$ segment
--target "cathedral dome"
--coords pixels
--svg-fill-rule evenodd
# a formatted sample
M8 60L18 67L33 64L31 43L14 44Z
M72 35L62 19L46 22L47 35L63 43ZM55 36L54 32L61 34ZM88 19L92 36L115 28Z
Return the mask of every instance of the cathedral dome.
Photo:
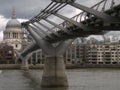
M3 32L21 32L21 23L16 19L16 15L14 10L13 9L12 18L7 22L6 26L6 30Z
M6 26L6 28L21 28L21 23L16 19L12 19L10 20L9 20Z

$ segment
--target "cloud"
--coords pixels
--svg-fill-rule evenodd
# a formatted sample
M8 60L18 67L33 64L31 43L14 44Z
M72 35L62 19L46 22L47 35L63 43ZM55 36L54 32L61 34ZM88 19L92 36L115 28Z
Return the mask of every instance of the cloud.
M20 23L28 21L28 19L18 19L18 20Z
M3 31L1 31L0 34L0 43L3 39Z
M7 19L3 16L0 15L0 31L3 31L8 20L9 19Z
M35 16L43 9L52 1L50 0L33 0L35 1L31 0L0 0L0 8L1 6L0 11L0 15L4 16L5 18L10 19L12 11L13 7L14 8L16 9L17 17L18 18L25 19L29 19ZM86 6L90 7L100 1L102 0L76 0L77 3L82 4ZM67 6L66 10L63 10L62 12L68 15L70 15L70 12L74 12L76 11L75 8L73 8L69 6ZM115 0L116 3L120 3L120 0ZM108 0L110 1L112 0Z
M4 16L6 18L10 18L13 7L14 8L16 9L17 17L23 19L29 19L35 16L36 15L43 9L52 1L50 0L0 0L0 8L1 6L0 11L0 15ZM95 4L100 1L102 0L76 0L77 3L82 4L89 7ZM120 2L119 0L115 0L117 4L119 2ZM69 10L66 12L63 13L69 13ZM73 11L75 10L70 9ZM69 8L69 7L67 8L68 10ZM110 1L112 0L108 0Z

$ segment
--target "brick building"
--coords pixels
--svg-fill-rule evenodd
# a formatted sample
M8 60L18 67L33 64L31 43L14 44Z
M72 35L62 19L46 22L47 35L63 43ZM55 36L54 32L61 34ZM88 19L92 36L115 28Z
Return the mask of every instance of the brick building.
M0 64L12 64L16 61L13 60L15 60L14 55L14 51L13 46L9 46L6 44L0 44Z

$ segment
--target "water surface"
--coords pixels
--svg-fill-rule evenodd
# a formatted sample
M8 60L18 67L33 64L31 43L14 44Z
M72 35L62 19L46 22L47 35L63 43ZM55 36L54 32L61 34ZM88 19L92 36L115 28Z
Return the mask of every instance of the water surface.
M68 77L69 87L64 87L66 88L61 87L55 88L41 88L40 86L42 75L43 70L32 70L25 72L26 71L16 70L4 70L0 71L0 90L120 90L120 69L74 69L70 70L67 70L66 72Z

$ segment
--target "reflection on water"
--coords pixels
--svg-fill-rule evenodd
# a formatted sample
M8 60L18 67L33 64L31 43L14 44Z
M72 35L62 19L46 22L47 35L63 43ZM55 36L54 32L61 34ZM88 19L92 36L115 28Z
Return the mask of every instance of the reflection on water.
M72 70L68 70L66 71L68 76L69 87L65 87L49 88L41 88L40 86L42 75L43 70L32 70L28 71L14 70L6 70L0 71L0 90L120 90L120 70L118 69L114 70L116 69L76 69Z
M2 70L0 70L0 74L2 74Z

